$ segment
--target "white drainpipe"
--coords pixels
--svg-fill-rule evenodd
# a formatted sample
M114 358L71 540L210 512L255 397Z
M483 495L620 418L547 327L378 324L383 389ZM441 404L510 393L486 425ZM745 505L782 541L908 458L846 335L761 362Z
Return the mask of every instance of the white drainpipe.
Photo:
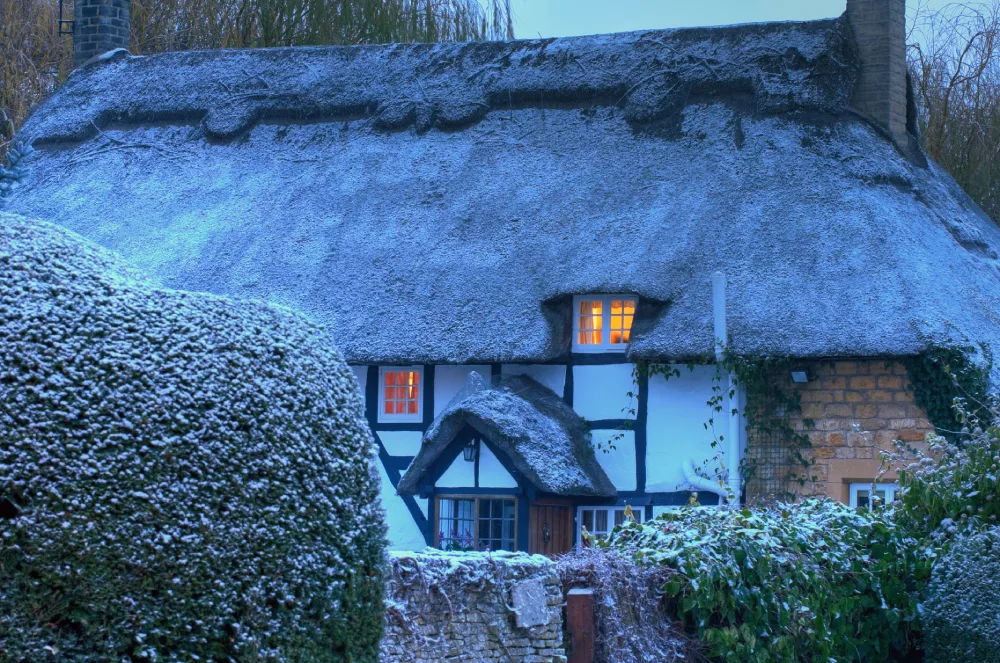
M729 372L727 394L725 402L728 425L726 452L726 458L729 492L736 497L730 505L738 505L741 491L740 462L740 437L739 414L733 412L739 402L735 376ZM724 352L728 342L726 315L726 278L721 272L715 272L712 277L713 287L713 305L716 361L720 363L724 360ZM733 398L727 397L730 393L734 394Z

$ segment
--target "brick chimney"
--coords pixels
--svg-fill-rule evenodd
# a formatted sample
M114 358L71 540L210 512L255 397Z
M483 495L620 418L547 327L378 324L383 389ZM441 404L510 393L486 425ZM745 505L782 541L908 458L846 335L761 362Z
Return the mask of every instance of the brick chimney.
M130 10L131 0L75 0L74 5L73 45L74 57L74 68L78 67L97 55L119 48L128 48L130 37Z
M908 145L907 124L907 75L905 33L905 0L847 0L847 15L860 53L861 67L852 100L852 106L887 131L899 146Z

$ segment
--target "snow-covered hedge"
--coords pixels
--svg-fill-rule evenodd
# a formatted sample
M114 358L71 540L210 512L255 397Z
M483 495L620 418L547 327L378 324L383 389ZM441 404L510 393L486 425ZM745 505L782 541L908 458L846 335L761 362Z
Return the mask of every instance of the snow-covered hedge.
M655 565L676 571L661 587L672 602L667 608L690 627L708 647L709 654L729 662L886 661L893 651L901 652L909 648L910 622L916 613L916 602L909 578L913 544L882 511L857 510L830 500L810 500L769 508L737 510L688 507L640 524L630 521L614 531L605 545L638 564Z
M125 272L109 254L52 225L3 214L0 223L0 633L4 661L376 661L382 628L385 536L371 442L353 375L322 331L289 312L265 305L157 289Z
M1000 529L992 528L979 533L963 536L954 541L949 551L935 566L927 590L922 612L925 649L929 663L1000 663L1000 551Z

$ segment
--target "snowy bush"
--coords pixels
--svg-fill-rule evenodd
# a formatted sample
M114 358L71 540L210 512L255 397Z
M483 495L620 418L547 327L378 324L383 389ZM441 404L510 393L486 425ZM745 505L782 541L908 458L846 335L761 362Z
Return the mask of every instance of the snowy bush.
M1000 528L991 528L980 533L962 536L955 541L946 555L935 565L927 591L922 613L924 644L928 663L1000 663L1000 582Z
M799 503L751 510L734 510L688 507L643 523L625 522L603 544L636 563L667 568L677 572L663 584L662 591L669 600L668 609L695 630L713 655L730 662L881 661L908 648L916 601L907 576L913 545L882 511L859 510L827 500L807 500Z
M700 660L700 648L681 633L675 631L660 589L678 573L665 566L640 565L609 547L586 547L557 558L558 569L565 591L582 586L594 590L596 632L595 663L674 663L685 660Z
M371 443L352 372L319 329L288 312L265 305L157 289L127 274L108 254L53 226L5 214L0 221L0 628L4 661L276 661L376 661L383 620L384 529Z
M919 454L919 458L900 473L901 493L898 520L931 547L947 547L948 538L964 530L973 530L986 526L999 524L1000 514L1000 410L995 402L982 407L997 424L991 425L974 418L970 420L967 408L960 401L956 407L959 418L967 423L967 429L959 436L960 442L955 445L940 437L933 438L930 456Z

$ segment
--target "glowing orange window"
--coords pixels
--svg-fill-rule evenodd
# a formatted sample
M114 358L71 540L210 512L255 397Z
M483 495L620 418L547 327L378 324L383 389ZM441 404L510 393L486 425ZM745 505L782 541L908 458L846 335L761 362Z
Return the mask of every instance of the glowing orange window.
M630 333L635 311L635 300L629 299L612 299L611 306L610 343L613 345L623 345L628 343L630 339Z
M577 352L609 352L624 351L631 339L631 329L635 316L637 301L635 297L616 295L588 295L574 297L574 338L573 349Z
M421 398L422 394L422 367L383 367L380 411L380 420L391 420L418 421L422 418Z
M596 300L579 300L578 305L578 321L577 344L582 346L586 345L599 346L603 344L603 302L600 298Z

